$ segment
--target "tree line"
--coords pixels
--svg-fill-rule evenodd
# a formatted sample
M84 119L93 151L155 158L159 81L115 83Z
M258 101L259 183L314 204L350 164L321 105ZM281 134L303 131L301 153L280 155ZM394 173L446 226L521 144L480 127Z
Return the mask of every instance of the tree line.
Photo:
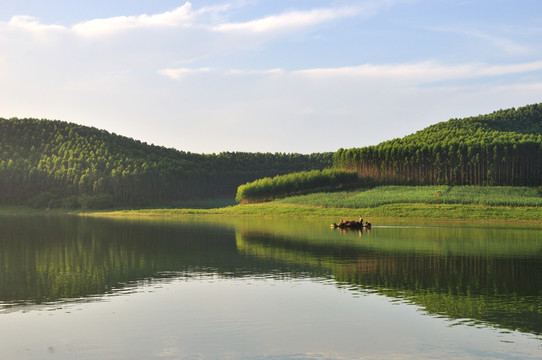
M377 145L362 148L340 149L333 156L334 167L357 171L359 176L371 178L382 184L402 184L435 185L439 184L462 185L542 186L542 104L535 104L516 109L500 110L489 114L463 119L454 119L434 125L403 138L390 140Z
M0 119L0 201L6 203L34 203L73 207L80 206L82 201L97 207L106 207L117 205L171 204L177 201L200 199L222 196L234 196L238 185L260 178L300 171L328 168L332 165L332 153L319 153L311 154L224 152L217 154L197 154L149 144L102 130L56 120L20 119Z

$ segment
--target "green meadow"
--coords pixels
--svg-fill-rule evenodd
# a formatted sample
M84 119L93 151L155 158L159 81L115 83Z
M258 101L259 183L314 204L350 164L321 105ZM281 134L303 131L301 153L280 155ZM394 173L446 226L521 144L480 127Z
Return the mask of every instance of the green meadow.
M218 207L210 209L181 208L173 209L147 209L92 213L98 216L171 216L184 215L207 216L252 216L275 217L316 217L333 219L348 218L357 219L361 214L366 219L374 223L374 219L402 219L407 221L428 220L463 221L516 222L542 223L542 196L537 189L526 187L428 186L381 186L368 189L327 193L317 193L286 198L264 203Z
M311 195L290 197L276 201L285 204L299 204L328 207L349 208L372 208L388 204L409 203L440 204L473 204L491 206L532 206L537 207L542 206L542 197L537 190L527 187L509 187L499 186L491 187L469 186L382 186L373 188L354 191L348 191L332 193L316 193Z

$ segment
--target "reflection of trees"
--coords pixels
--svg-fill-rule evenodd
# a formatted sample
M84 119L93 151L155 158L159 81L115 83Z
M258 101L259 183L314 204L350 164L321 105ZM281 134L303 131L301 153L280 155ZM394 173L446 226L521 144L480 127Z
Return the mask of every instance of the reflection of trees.
M327 229L323 232L310 224L270 222L252 219L235 223L235 228L221 219L190 224L178 221L120 221L75 217L0 217L0 300L4 303L39 303L99 295L122 289L140 280L161 277L174 277L184 272L234 277L243 276L331 277L350 288L375 290L390 297L406 299L424 308L428 313L442 315L452 319L472 319L511 329L517 329L538 334L542 333L542 289L540 239L530 238L528 232L519 232L525 236L499 240L495 247L485 246L479 241L486 232L473 230L458 233L447 230L444 236L435 229L416 233L416 240L410 240L395 229L376 228L370 234L342 233ZM529 258L521 255L520 247L532 254Z
M541 295L539 290L542 280L536 273L542 262L515 258L490 258L478 256L448 256L444 257L436 255L412 256L394 253L373 253L370 260L372 265L367 269L364 259L354 267L347 265L334 269L338 280L387 288L400 288L406 290L431 289L436 292L458 295L481 294L493 294L497 295L511 293L522 295Z
M1 219L0 228L0 300L10 302L25 302L38 303L66 298L74 298L96 294L104 294L138 280L159 276L164 272L195 270L205 267L219 266L226 272L235 267L232 257L235 253L234 230L211 228L207 226L189 226L178 224L148 224L109 221L71 217L37 217L32 219L24 218Z
M486 322L502 327L542 334L542 279L539 275L542 267L542 259L534 253L530 258L475 253L472 257L467 254L452 255L439 253L421 253L377 249L357 244L331 243L324 245L299 238L275 237L259 232L244 231L237 239L238 246L243 252L274 260L280 258L287 263L298 262L333 276L338 283L353 285L361 289L372 289L388 296L406 299L424 308L428 313L442 315L452 319L469 319Z
M0 303L39 303L99 295L134 286L137 281L162 277L175 277L183 272L215 275L229 277L252 275L268 275L303 272L300 266L284 266L282 262L269 260L262 263L260 259L239 255L236 246L233 225L219 219L209 222L183 222L179 220L117 220L62 216L38 216L34 217L0 217Z

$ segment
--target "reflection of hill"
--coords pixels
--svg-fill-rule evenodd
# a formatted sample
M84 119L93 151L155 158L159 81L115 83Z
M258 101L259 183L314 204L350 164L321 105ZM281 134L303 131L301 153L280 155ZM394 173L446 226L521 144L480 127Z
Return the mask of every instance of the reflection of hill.
M451 319L469 319L533 333L542 333L542 279L539 275L542 267L542 236L537 231L492 229L415 229L375 228L369 233L348 232L343 233L309 221L285 222L243 217L233 221L222 219L189 223L178 220L112 220L62 216L36 217L0 217L0 302L5 307L15 303L37 304L64 299L78 299L122 290L139 281L161 277L176 277L182 274L207 274L229 277L245 276L328 277L351 288L375 290L385 295L408 300L422 307L430 314L443 315Z
M542 259L540 255L541 241L539 237L533 237L534 232L517 230L514 237L492 238L492 229L471 229L457 232L440 229L440 234L436 237L437 229L413 230L417 237L406 239L404 230L400 235L398 229L376 228L368 237L365 232L360 240L357 233L341 234L331 232L315 237L304 237L298 233L289 237L279 230L278 235L271 230L247 228L237 234L237 245L240 251L266 259L281 260L287 263L298 263L331 275L338 283L349 284L361 289L374 289L385 295L406 299L422 307L430 314L443 315L451 319L468 319L490 323L502 327L542 334L542 279L539 275L542 267ZM514 249L506 254L509 247Z
M0 217L0 307L18 303L37 304L62 300L67 301L131 289L139 280L150 280L161 277L176 277L184 273L230 277L252 275L274 276L273 274L288 272L294 274L302 271L298 266L284 266L282 262L269 260L263 263L254 257L240 256L236 248L234 224L220 219L200 222L195 219L188 221L147 218L135 220L125 219L119 220L62 216ZM277 271L277 263L283 266Z
M64 217L0 218L0 300L7 302L22 302L39 303L66 298L73 298L106 293L135 281L177 271L198 270L207 267L227 272L235 268L235 239L233 230L206 226L192 226L170 223L130 223L62 216Z

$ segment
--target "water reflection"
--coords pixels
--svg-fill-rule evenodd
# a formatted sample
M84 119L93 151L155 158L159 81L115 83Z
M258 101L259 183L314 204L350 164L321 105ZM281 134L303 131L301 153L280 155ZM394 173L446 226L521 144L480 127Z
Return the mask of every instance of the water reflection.
M146 223L113 221L64 216L28 218L2 218L0 225L0 290L0 300L6 303L42 303L68 298L76 298L109 293L132 287L133 283L141 279L174 276L172 272L187 270L196 271L214 271L219 267L226 269L235 268L235 263L232 258L236 250L234 230L211 226L190 226L158 222L151 225Z
M477 324L481 322L504 328L538 334L542 334L542 238L539 230L491 228L390 227L373 229L371 233L366 233L350 232L307 238L300 234L275 236L277 232L245 229L237 239L238 248L248 254L268 259L281 259L285 262L300 263L330 274L339 284L362 291L374 291L394 298L405 299L423 308L426 313L445 316L450 319L461 319L461 323Z
M312 221L270 221L249 219L205 221L155 220L112 220L63 216L39 216L35 217L0 217L0 307L4 312L40 304L101 300L104 294L127 293L162 280L212 276L227 278L308 278L317 281L332 281L338 286L355 293L374 292L419 305L427 314L446 317L455 323L484 324L541 335L542 331L542 237L538 229L493 227L375 227L369 232L331 230L324 224Z

